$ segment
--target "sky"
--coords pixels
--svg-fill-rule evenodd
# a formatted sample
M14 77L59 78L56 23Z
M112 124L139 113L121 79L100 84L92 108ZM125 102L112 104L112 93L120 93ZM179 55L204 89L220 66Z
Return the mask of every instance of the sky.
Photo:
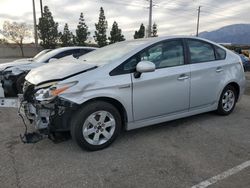
M153 15L153 20L158 26L158 36L171 35L193 35L196 33L197 13L198 6L201 6L200 27L200 31L211 31L230 24L245 23L250 24L250 0L175 0L154 0ZM126 39L132 39L135 31L139 29L140 24L143 23L146 27L148 24L149 7L148 9L149 2L146 0L43 0L43 6L47 5L52 13L55 21L59 23L59 31L63 30L64 24L69 23L69 29L74 32L77 26L80 13L83 12L87 24L91 33L92 37L95 29L95 25L98 21L100 7L104 8L106 18L108 22L109 31L114 21L117 21ZM5 20L6 21L26 22L32 29L33 25L33 17L32 0L0 0L0 30ZM41 15L40 10L40 0L35 0L36 6L36 12L37 22Z

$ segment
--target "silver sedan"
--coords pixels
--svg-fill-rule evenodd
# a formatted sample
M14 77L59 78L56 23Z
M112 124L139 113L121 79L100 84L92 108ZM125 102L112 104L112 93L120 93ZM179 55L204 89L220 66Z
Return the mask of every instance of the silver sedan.
M94 51L78 59L79 63L65 62L54 64L49 64L31 71L26 77L26 82L24 88L24 98L21 102L27 118L35 122L36 129L43 130L48 134L60 131L70 131L73 138L80 147L90 150L98 150L109 146L115 139L123 128L129 130L211 111L215 111L221 115L227 115L231 113L245 90L245 79L243 66L239 56L217 44L200 38L190 37L163 37L120 42Z

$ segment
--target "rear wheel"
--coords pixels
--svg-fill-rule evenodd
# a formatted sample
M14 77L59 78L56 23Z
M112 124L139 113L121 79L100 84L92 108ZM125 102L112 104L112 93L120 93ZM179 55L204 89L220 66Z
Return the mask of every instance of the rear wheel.
M234 87L230 85L229 85L225 87L221 95L217 110L217 113L221 115L228 115L234 110L236 103L237 99L237 95L236 91Z
M80 147L89 150L93 151L102 149L107 147L115 140L119 133L121 129L122 124L120 115L117 109L112 105L108 103L101 101L97 101L88 104L81 108L78 112L73 118L71 128L71 133L72 137Z

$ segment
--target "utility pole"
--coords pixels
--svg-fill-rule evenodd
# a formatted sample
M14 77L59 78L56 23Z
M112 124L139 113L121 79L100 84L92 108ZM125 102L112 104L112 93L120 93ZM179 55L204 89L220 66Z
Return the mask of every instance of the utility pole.
M152 24L152 12L153 4L153 0L149 0L149 17L148 32L148 38L152 37L151 36Z
M40 4L41 14L42 19L43 17L43 5L42 0L40 0Z
M199 35L199 30L200 18L201 6L199 6L198 9L198 14L197 27L196 37L200 36Z
M34 26L34 32L35 46L37 50L38 47L38 42L37 31L36 16L35 2L36 1L32 0L33 2L33 12Z

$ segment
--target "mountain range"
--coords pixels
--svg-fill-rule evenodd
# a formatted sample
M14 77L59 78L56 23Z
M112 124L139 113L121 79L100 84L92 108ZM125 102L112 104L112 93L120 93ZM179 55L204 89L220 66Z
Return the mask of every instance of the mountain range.
M206 31L199 34L199 38L200 37L219 43L229 43L233 44L250 45L250 24L233 24L235 25L230 25L220 28L220 29L209 32Z

